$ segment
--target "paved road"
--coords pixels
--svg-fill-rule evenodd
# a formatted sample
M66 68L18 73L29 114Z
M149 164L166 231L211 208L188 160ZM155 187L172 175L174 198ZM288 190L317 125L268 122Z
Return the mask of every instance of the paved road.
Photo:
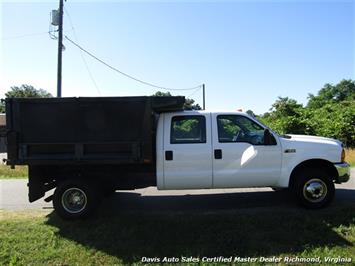
M129 191L118 191L108 199L103 202L104 208L117 211L126 210L194 210L198 209L205 210L262 207L277 207L290 206L294 205L287 193L281 192L275 192L268 188L228 189L202 190L186 190L180 191L176 190L164 191L159 191L153 187ZM52 203L47 203L42 199L30 204L27 198L27 180L21 179L19 180L0 180L0 209L16 210L27 209L52 209ZM341 185L336 185L337 189L334 205L355 204L355 168L351 168L351 181ZM51 195L53 191L49 191L46 195Z
M7 153L0 153L0 164L4 164L4 161L2 160L7 159Z

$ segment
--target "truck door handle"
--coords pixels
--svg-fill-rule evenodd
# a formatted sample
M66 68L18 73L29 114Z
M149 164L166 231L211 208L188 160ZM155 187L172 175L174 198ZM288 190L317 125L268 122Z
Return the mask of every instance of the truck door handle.
M167 160L173 160L173 151L165 151L165 160L169 161Z
M214 152L214 158L217 159L222 159L222 150L220 149L215 149Z

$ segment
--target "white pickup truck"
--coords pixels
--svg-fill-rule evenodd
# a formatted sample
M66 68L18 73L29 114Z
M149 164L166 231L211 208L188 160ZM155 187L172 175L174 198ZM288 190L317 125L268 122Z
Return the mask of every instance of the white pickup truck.
M284 188L292 187L303 204L309 207L321 207L330 202L334 194L334 181L339 183L349 181L349 165L344 162L344 151L340 141L321 137L293 135L279 136L255 119L244 113L238 112L214 112L198 111L188 112L165 113L160 116L157 133L157 189L181 189L263 187ZM190 129L183 134L179 131L181 126Z
M144 115L131 118L133 110L127 104L126 111L112 109L120 105L115 102L109 107L109 103L104 104L107 111L103 111L102 98L98 98L94 104L85 98L77 98L71 105L85 106L77 121L74 114L72 127L59 116L63 114L57 110L63 103L58 100L38 100L34 102L22 99L7 101L9 155L8 165L29 164L30 202L43 196L46 191L56 186L56 192L46 200L53 200L55 209L60 216L71 219L87 216L97 205L99 195L118 189L131 189L155 185L160 190L257 187L288 188L302 205L309 208L322 208L332 201L335 191L334 183L346 182L350 179L349 166L345 161L345 153L342 143L337 140L321 137L297 135L288 135L280 136L252 117L241 112L182 111L179 104L175 103L178 108L154 108L152 103L147 108L147 102L154 101L154 97L142 97ZM16 118L19 122L26 112L34 114L43 111L49 103L53 111L48 116L57 116L53 123L43 118L32 125L31 130L16 125ZM91 122L85 118L85 108L90 104L90 115L95 121ZM30 136L47 127L46 137ZM83 126L78 129L72 128L86 120L85 127L89 132L82 133ZM137 128L141 130L129 130L128 135L121 132L128 127ZM71 133L63 132L62 127L70 129ZM117 133L114 119L119 120ZM122 101L126 98L105 98ZM102 141L98 144L94 137ZM112 113L117 114L109 118ZM139 139L138 144L133 141Z

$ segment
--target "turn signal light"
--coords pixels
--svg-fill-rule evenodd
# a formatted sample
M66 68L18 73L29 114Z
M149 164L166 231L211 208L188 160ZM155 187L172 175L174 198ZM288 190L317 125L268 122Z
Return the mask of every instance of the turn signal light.
M345 149L342 149L341 158L341 162L345 162L345 156L346 158Z

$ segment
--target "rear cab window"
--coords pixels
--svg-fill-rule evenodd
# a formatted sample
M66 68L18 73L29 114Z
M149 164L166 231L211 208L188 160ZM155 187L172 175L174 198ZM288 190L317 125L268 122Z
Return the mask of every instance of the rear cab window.
M171 125L170 138L170 143L173 144L202 143L206 143L206 121L205 116L197 115L189 115L185 116L176 116L172 117Z

